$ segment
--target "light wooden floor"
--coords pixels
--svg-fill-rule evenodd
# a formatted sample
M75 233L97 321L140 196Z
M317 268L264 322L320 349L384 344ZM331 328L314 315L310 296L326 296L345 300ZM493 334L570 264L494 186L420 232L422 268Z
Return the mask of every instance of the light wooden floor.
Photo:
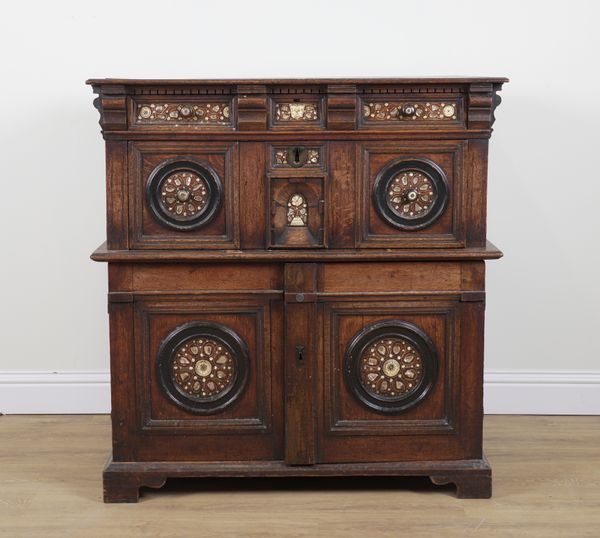
M394 479L266 480L174 481L161 490L143 490L141 502L136 505L104 505L101 500L101 470L109 450L109 420L107 416L0 416L0 537L129 537L262 537L325 537L330 538L429 537L444 538L477 536L510 537L600 537L600 417L555 417L487 416L485 426L486 450L494 472L494 492L492 500L457 500L451 487L434 487L425 479L400 480Z

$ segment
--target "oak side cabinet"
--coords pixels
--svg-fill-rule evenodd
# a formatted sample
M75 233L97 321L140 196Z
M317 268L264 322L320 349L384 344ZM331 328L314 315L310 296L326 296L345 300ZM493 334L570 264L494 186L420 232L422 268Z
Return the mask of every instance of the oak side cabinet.
M112 407L112 454L103 474L105 502L137 502L140 487L161 487L169 477L362 476L428 476L436 484L456 483L458 497L485 498L491 496L491 470L482 451L483 342L485 297L485 261L503 255L486 238L486 193L488 144L504 78L225 80L91 80L106 147L107 240L91 257L108 265Z

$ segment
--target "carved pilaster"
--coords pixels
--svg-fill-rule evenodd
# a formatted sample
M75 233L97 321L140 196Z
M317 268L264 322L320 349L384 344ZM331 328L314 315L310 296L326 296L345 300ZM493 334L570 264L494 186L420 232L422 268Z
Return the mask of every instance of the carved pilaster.
M469 92L467 105L468 109L468 128L482 129L491 128L495 120L494 113L496 107L500 104L501 98L496 93L502 89L502 84L479 83L469 85Z
M328 85L327 90L327 127L330 129L355 129L357 120L357 108L356 85L348 84L340 84L336 85Z
M102 86L94 85L92 90L99 95L94 101L94 105L100 113L100 124L103 130L127 130L127 98L125 86L119 85L107 85L103 84Z
M267 90L265 85L238 85L237 90L238 96L237 101L238 129L242 131L261 130L266 130L267 126Z

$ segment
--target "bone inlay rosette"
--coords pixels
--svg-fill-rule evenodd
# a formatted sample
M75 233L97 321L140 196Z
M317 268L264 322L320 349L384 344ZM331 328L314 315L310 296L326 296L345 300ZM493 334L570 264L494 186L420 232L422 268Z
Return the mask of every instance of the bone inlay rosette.
M308 215L308 209L306 199L302 194L296 193L291 196L288 202L287 221L287 225L294 227L307 225Z
M276 121L313 121L318 120L319 116L318 107L317 103L295 103L277 103L275 106Z
M198 175L192 172L183 171L174 173L164 179L161 188L161 201L165 210L177 219L183 219L196 216L206 206L208 189L205 180Z
M230 352L222 343L210 338L194 338L180 345L176 350L172 365L173 380L180 389L186 393L197 398L209 398L220 394L230 388L235 378L235 362Z
M230 116L230 105L227 101L222 103L157 103L137 104L136 109L136 122L141 124L148 123L167 123L171 124L180 123L215 124L228 125L231 123Z
M385 166L381 168L375 179L373 187L373 203L380 218L389 225L399 229L414 231L422 229L429 226L441 216L447 206L450 196L450 190L444 170L433 161L426 159L407 159L391 161Z
M223 199L221 180L215 171L206 163L191 157L183 159L174 158L165 160L156 166L149 176L146 186L146 202L151 213L157 222L164 226L182 231L190 231L201 228L213 219L218 212Z
M360 381L364 389L375 396L394 397L403 396L413 390L418 384L422 377L422 361L416 349L407 341L401 338L384 338L375 342L364 351L359 361Z
M411 219L418 218L427 214L430 210L437 197L437 192L430 178L424 174L418 171L405 171L395 176L390 182L386 196L387 202L394 211L399 215L407 219Z
M440 101L438 102L369 102L363 103L362 115L365 121L389 121L398 119L415 120L427 120L431 121L444 120L457 120L457 102L452 102Z

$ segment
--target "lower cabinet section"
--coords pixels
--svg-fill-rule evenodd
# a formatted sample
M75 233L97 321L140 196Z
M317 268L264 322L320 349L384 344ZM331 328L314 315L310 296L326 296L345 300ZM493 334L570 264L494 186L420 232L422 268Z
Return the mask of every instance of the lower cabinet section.
M225 265L111 264L110 317L113 396L113 458L105 472L105 496L108 501L136 501L140 485L159 486L168 476L390 475L428 474L436 483L457 482L464 496L489 496L490 473L481 448L484 287L484 262L269 264Z

